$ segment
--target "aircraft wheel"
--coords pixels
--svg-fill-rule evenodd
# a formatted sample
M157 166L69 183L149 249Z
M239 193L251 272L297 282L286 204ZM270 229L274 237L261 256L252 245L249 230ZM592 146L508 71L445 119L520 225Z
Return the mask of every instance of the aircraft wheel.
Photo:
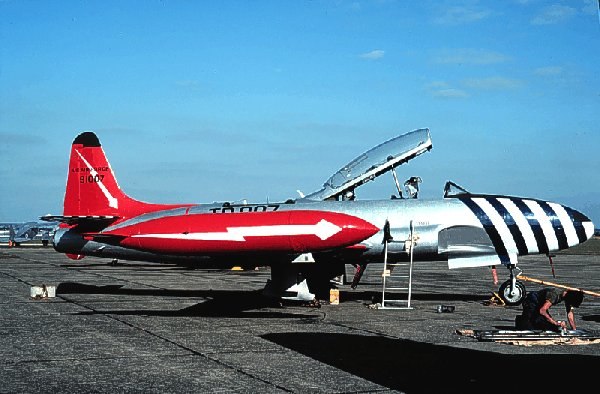
M499 294L502 299L507 305L512 306L518 305L522 302L526 295L526 290L524 285L521 281L516 281L514 290L512 295L510 291L511 285L511 281L507 280L500 286L499 290Z

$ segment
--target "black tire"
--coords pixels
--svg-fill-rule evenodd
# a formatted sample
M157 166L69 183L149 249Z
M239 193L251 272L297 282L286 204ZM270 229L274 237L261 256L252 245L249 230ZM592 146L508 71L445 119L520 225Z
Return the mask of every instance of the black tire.
M516 281L515 285L514 294L510 294L511 281L507 280L500 286L499 290L499 294L502 299L507 305L512 306L520 305L524 299L526 295L526 289L524 284L520 281Z

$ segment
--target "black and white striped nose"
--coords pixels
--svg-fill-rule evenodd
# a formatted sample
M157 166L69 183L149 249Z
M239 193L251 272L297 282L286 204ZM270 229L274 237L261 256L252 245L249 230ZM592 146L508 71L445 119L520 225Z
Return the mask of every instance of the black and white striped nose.
M568 207L555 203L540 200L500 196L466 196L460 198L477 217L492 241L496 250L499 255L548 253L568 248L584 242L594 234L594 226L591 220L580 212Z
M570 211L569 216L573 222L573 223L576 228L580 226L583 228L584 237L583 241L578 242L580 243L584 242L589 239L594 235L595 227L593 222L585 215L580 212L573 209L566 207L562 207L566 210Z

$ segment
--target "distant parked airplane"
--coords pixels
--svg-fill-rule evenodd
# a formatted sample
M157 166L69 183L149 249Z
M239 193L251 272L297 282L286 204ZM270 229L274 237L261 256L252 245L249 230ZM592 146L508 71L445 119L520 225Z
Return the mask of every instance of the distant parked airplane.
M0 242L8 242L9 246L13 247L17 247L24 243L33 242L40 242L43 246L47 246L54 235L54 232L58 225L58 222L38 221L30 221L32 222L8 223L0 223Z

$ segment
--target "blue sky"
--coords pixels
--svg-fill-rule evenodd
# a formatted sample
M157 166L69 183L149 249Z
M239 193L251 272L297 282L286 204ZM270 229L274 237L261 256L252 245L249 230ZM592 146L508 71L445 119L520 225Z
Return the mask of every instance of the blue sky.
M434 149L398 169L399 178L422 177L421 198L441 198L445 180L452 180L472 191L549 199L583 211L600 227L600 29L597 0L415 1L182 1L54 1L0 0L0 222L31 220L48 213L61 214L70 145L79 132L92 129L99 136L122 188L133 197L148 202L279 201L317 190L330 175L360 153L392 137L422 127L430 128ZM395 190L392 176L386 174L360 189L358 198L388 198Z

